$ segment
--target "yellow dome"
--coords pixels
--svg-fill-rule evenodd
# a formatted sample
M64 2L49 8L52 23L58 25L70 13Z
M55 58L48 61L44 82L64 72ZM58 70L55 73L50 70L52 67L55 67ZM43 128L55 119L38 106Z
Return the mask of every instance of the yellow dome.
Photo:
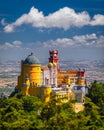
M57 65L54 61L53 64L53 66L56 66Z
M50 67L54 66L53 65L51 62L47 65Z

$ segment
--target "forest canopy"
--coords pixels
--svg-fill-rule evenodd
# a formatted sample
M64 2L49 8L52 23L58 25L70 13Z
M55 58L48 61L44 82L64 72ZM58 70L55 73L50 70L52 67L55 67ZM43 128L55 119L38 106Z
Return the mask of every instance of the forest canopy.
M85 98L85 105L84 103L85 108L84 111L78 112L80 113L75 113L72 108L72 101L65 103L61 105L56 105L58 101L53 97L48 103L44 103L38 98L34 96L25 96L24 97L22 93L15 94L14 96L7 98L1 98L0 101L0 130L48 130L103 130L104 126L104 84L94 81L91 85L89 89L89 93Z

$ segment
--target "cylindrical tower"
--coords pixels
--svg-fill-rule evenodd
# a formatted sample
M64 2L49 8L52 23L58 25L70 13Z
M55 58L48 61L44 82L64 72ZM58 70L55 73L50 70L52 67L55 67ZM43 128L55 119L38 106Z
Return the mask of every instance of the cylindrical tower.
M23 66L24 64L23 69L24 69L23 72L23 76L28 75L29 79L30 79L30 83L32 83L36 86L40 86L42 84L41 81L42 76L41 69L41 65L38 59L37 60L37 56L36 58L35 56L32 52L25 60Z
M17 88L24 92L26 92L26 93L23 94L28 95L26 94L27 92L25 91L25 87L27 86L24 86L24 82L27 76L30 83L29 91L33 92L30 94L29 92L30 96L32 94L33 96L35 92L33 90L35 89L32 87L36 87L42 85L42 76L41 69L41 65L39 61L33 53L32 53L29 55L28 56L23 62L22 60L21 69L21 74L18 78L18 83Z
M29 79L26 75L25 77L24 81L23 86L21 89L23 94L27 96L29 95L29 91L30 83Z

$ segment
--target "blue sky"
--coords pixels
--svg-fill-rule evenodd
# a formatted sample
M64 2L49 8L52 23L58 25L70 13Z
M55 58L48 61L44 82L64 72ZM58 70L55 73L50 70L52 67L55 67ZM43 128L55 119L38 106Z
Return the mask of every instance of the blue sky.
M49 49L59 49L59 54L60 60L70 60L74 59L75 60L79 59L86 60L104 59L104 22L104 0L0 0L0 60L19 60L23 59L33 51L39 59L43 62L49 57L48 52Z

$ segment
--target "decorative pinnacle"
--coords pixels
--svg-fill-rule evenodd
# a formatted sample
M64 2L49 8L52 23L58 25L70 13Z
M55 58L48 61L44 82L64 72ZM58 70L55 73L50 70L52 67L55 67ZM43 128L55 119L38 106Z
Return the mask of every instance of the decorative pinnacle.
M32 51L30 55L33 55L34 53Z

